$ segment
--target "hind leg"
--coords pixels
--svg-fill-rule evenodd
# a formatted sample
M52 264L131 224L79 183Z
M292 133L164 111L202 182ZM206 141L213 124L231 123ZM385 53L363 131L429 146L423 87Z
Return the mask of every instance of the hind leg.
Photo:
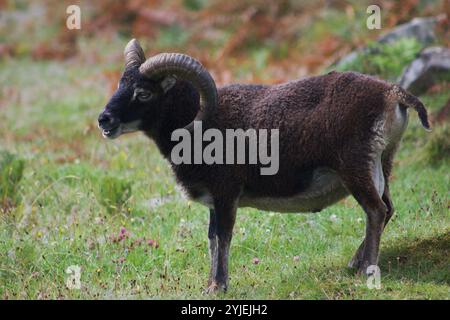
M387 208L386 215L384 222L383 229L384 229L392 216L393 216L394 210L390 196L388 183L386 182L385 188L384 192L382 196L382 199ZM348 265L349 268L356 268L358 269L362 261L365 243L365 240L363 240L357 251L349 262Z
M388 155L381 160L382 164L382 171L384 179L384 188L382 196L382 199L387 208L386 215L384 222L383 229L384 229L389 221L393 215L394 209L390 194L389 187L389 179L392 167L392 154ZM357 251L349 262L348 265L349 268L356 268L358 269L362 261L365 244L365 240L363 240Z
M378 254L381 235L384 228L385 222L387 215L387 207L382 198L385 188L385 183L380 153L380 156L375 158L371 165L364 168L361 164L354 166L349 166L350 170L342 170L341 175L344 184L366 213L366 234L364 242L361 249L357 252L352 266L358 267L358 273L365 273L367 268L371 265L376 265L378 261Z
M384 192L382 198L387 207L387 212L386 216L385 225L389 222L394 213L394 209L389 189L389 180L391 173L393 161L393 158L394 152L392 151L386 154L383 154L382 163L382 168L385 181L385 185Z

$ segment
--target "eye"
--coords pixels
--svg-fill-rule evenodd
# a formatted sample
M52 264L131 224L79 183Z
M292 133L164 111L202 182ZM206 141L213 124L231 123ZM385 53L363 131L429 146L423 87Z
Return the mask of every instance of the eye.
M148 92L147 92L142 91L137 93L137 99L144 102L147 101L149 101L152 97L152 93Z

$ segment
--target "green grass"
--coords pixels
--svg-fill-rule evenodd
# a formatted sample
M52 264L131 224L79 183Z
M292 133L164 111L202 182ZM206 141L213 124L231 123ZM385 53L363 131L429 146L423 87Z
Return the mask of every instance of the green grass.
M377 75L387 80L394 81L401 75L405 67L409 65L416 57L418 53L422 49L422 45L414 38L403 38L393 43L385 44L381 44L377 42L370 43L367 48L369 52L362 52L352 61L343 64L337 67L337 71L343 71L350 70L373 75Z
M14 155L7 152L0 152L0 206L2 213L7 213L11 209L15 207L20 202L19 189L19 185L23 175L24 165L24 161L18 158Z
M9 60L0 62L0 113L0 148L14 154L25 161L23 176L16 187L21 198L16 207L0 215L0 298L159 298L210 298L202 295L209 267L207 240L208 213L206 208L181 198L169 169L152 142L139 134L125 136L113 142L104 140L96 127L96 118L108 98L107 83L101 73L110 65L85 66L79 62L39 62ZM231 251L229 293L216 296L234 299L379 299L450 299L450 266L449 163L442 160L432 164L420 158L426 149L428 135L420 126L416 115L412 114L407 132L397 158L391 187L396 213L383 235L381 253L382 289L368 290L363 280L347 269L346 264L362 240L365 225L363 211L349 198L317 214L278 214L249 209L239 210ZM82 268L80 290L66 288L66 268L75 264ZM430 109L438 108L445 97L438 95L425 98ZM122 227L127 230L123 239L117 239ZM112 187L105 188L112 176L115 180ZM255 256L261 260L259 264L251 263Z

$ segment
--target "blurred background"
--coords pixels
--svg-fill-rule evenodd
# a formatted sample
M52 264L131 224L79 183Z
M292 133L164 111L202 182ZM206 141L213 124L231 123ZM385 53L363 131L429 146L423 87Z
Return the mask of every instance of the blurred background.
M235 242L238 249L232 259L232 298L448 298L450 278L448 267L450 219L449 215L450 103L450 32L449 28L450 0L381 0L377 1L329 0L194 0L66 1L52 0L24 1L0 0L0 298L83 298L137 296L176 297L198 297L207 273L206 210L181 198L169 169L153 144L139 134L128 135L112 142L103 140L96 124L97 116L116 87L123 68L123 48L132 37L139 38L147 57L165 51L183 52L200 60L212 74L219 86L235 82L272 84L332 70L353 70L371 74L399 83L422 99L430 112L434 127L432 134L424 133L413 113L396 162L392 187L398 213L387 236L388 250L381 263L387 273L386 290L368 292L354 285L354 278L347 273L323 269L324 260L340 270L360 242L364 222L359 220L357 206L351 198L314 216L262 215L256 210L246 209L240 218ZM84 277L81 291L69 290L65 285L66 267L73 264L82 266ZM68 30L66 8L74 4L81 8L81 29ZM371 3L381 7L381 29L369 30L366 25ZM311 271L326 274L321 278L311 277ZM297 279L294 285L285 278Z
M188 53L200 59L213 73L217 82L223 84L235 81L275 83L302 76L318 73L355 49L366 45L399 24L406 23L417 17L443 16L436 28L436 40L445 46L449 46L448 21L445 15L450 12L448 1L431 0L377 1L357 1L335 0L304 1L286 0L273 1L259 0L230 1L200 0L180 0L176 1L144 0L118 1L109 0L91 1L59 1L55 0L25 1L15 1L1 0L0 57L13 59L28 58L34 61L70 60L74 63L87 64L108 63L107 77L118 76L121 66L121 51L126 41L133 37L138 38L146 48L147 56L163 51L179 51ZM66 9L71 3L81 7L81 30L68 30L66 26ZM382 29L369 30L366 26L366 20L369 15L366 10L370 4L378 4L381 9ZM430 40L417 39L420 46L430 45Z

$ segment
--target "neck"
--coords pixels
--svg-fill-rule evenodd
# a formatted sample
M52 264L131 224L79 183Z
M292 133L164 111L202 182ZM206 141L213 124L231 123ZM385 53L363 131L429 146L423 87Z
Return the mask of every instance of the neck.
M169 160L172 149L178 142L176 141L171 141L172 132L177 129L183 128L193 121L197 114L200 108L199 101L199 95L192 85L183 81L179 81L167 94L167 99L163 102L161 118L155 126L155 127L150 130L145 132L145 134L154 140L163 156Z

